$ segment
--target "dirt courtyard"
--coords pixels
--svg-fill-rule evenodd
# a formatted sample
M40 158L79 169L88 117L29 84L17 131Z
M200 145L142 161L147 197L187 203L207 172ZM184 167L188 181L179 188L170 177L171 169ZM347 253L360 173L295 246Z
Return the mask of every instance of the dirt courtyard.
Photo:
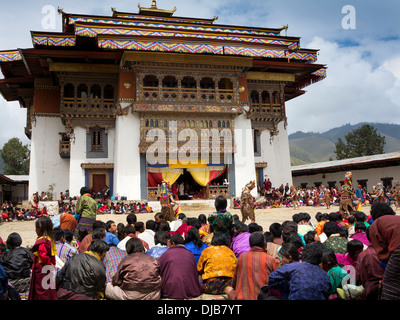
M332 206L328 211L325 207L319 206L321 207L300 207L300 209L286 208L256 209L256 222L263 227L263 231L268 231L270 225L275 222L281 223L286 220L292 220L292 215L296 213L303 212L309 213L312 218L311 222L316 223L315 216L317 212L327 213L338 210L338 206ZM19 233L23 240L22 246L33 245L36 239L35 226L35 221L18 221L14 222L4 222L0 224L0 237L5 241L10 233L15 232ZM97 219L104 221L112 220L116 223L122 223L126 224L126 214L104 214L102 215L97 215ZM212 208L208 209L188 211L183 212L189 217L198 217L198 215L202 213L207 216L213 212ZM154 219L155 213L138 213L137 215L138 221L142 221L145 222L150 219ZM231 209L228 211L232 214L238 214L241 220L240 210L236 209ZM369 206L363 206L363 212L369 215L370 208ZM248 219L247 224L251 222Z

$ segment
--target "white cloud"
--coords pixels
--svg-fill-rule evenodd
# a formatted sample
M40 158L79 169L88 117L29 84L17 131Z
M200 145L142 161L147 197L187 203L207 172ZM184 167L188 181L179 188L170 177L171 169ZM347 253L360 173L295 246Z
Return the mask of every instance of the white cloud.
M395 98L400 90L399 79L396 80L394 72L388 70L388 66L398 66L399 57L388 62L384 61L376 67L373 62L363 56L363 51L356 47L341 47L335 42L316 37L308 46L321 49L319 59L328 66L327 78L320 82L312 85L306 89L306 94L288 103L288 128L290 132L301 131L314 131L321 132L348 123L355 124L361 122L381 122L394 123L400 121L400 100Z

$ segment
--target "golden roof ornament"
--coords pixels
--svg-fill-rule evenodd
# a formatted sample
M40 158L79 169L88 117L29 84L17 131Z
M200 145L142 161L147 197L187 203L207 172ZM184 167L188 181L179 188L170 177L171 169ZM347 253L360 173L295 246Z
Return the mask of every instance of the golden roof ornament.
M175 6L173 10L170 10L158 9L157 5L156 0L153 0L150 8L147 8L141 7L140 3L138 3L139 13L139 14L161 16L172 16L177 9L176 8Z

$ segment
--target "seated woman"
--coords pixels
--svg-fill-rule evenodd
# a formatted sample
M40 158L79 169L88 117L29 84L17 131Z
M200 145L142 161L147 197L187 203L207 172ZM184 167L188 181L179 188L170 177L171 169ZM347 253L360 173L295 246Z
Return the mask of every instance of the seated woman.
M93 241L84 253L75 255L69 259L58 273L56 277L56 284L58 289L57 294L59 300L95 300L104 299L106 276L106 269L103 260L109 248L107 244L102 240L97 239Z
M301 256L301 261L295 261L284 265L272 272L269 276L269 283L268 285L270 292L286 290L288 300L326 300L330 294L331 286L330 279L326 272L319 266L321 264L323 255L324 245L319 242L313 242L305 246Z
M169 248L158 260L160 264L161 276L163 280L162 289L162 297L170 299L195 299L201 295L201 289L199 281L199 277L194 256L191 252L184 247L184 240L182 236L177 234L171 236L169 246Z
M239 222L235 227L236 230L230 247L235 254L237 258L243 253L250 251L251 247L250 246L249 239L251 235L249 231L249 227L243 223Z
M194 254L195 258L197 264L200 257L202 251L208 247L208 245L203 242L200 238L199 230L196 228L190 228L185 239L185 247Z
M161 231L157 231L154 236L154 240L155 246L145 252L150 255L154 258L157 259L167 250L168 250L168 241L171 237L169 233L167 232Z
M226 286L231 286L234 272L237 264L237 260L235 254L229 247L227 239L223 233L217 232L216 231L211 242L211 246L203 250L201 254L197 265L197 269L202 278L202 283L201 283L204 293L213 294L223 294Z
M6 274L10 283L16 290L21 296L29 291L30 283L30 275L32 267L33 261L33 255L31 251L21 246L22 242L21 236L17 233L13 231L8 237L6 242L8 251L4 254L0 256L0 263L4 268Z
M132 238L126 243L127 256L122 259L118 266L117 272L113 277L111 283L107 283L105 292L107 298L115 300L160 300L161 294L162 280L160 274L160 267L159 262L150 255L145 253L144 247L140 239L136 238Z

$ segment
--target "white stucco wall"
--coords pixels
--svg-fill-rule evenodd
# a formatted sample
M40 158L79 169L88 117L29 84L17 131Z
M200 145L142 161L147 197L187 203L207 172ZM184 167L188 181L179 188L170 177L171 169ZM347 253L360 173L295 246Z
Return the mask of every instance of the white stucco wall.
M249 181L254 180L256 181L255 164L254 152L253 137L253 131L251 125L251 120L247 118L245 114L243 114L236 117L234 121L235 125L235 139L234 139L236 150L234 157L235 175L235 196L240 196L242 189ZM256 197L257 195L257 183L255 187L252 191L252 195Z
M141 195L141 189L140 185L141 179L141 175L146 173L140 171L140 155L139 151L140 137L140 123L139 114L130 112L126 115L117 117L116 121L114 155L114 196L124 196L131 200L138 200L145 199L148 195Z
M270 143L270 134L269 130L263 130L260 137L261 143L261 156L255 157L255 162L267 162L267 167L263 171L264 176L262 178L263 180L269 178L273 187L279 187L281 184L286 185L286 183L292 184L292 182L289 142L287 130L284 127L284 123L283 121L278 124L279 135L274 136L272 143Z
M70 162L70 173L69 188L71 196L80 196L80 190L85 184L85 170L81 167L82 163L114 163L115 128L110 128L107 130L108 156L107 158L87 158L87 144L86 146L87 133L86 128L80 127L74 127L74 139L71 143Z
M32 126L30 163L29 188L29 197L36 192L46 192L51 184L55 183L54 190L54 197L63 192L69 187L69 159L62 159L59 154L59 145L60 137L59 133L66 131L59 117L48 117L36 116L36 122Z
M376 186L378 182L382 182L382 178L393 178L392 185L394 185L394 181L400 181L400 168L397 166L389 166L391 167L375 168L368 169L362 170L351 170L352 176L353 185L357 185L357 180L367 180L367 187L368 191L371 191L373 186ZM301 186L301 183L307 183L307 187L313 187L316 182L322 182L322 185L328 186L328 182L336 181L336 185L339 187L343 181L346 172L342 171L337 171L339 172L330 173L310 175L297 176L293 177L293 181L295 186Z

